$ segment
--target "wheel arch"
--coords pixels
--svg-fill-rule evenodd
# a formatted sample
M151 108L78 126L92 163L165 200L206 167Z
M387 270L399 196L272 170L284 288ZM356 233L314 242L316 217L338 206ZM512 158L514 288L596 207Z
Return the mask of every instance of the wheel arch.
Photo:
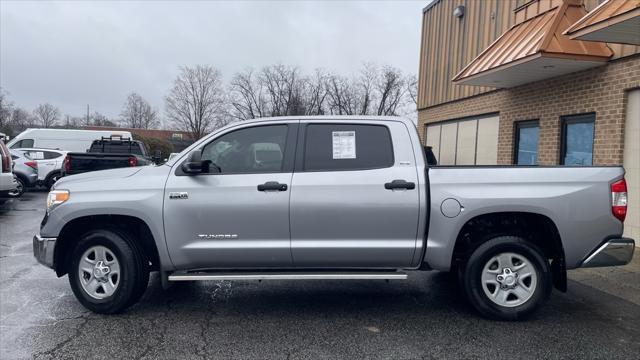
M130 245L138 249L145 257L149 264L151 271L160 270L160 259L156 243L150 228L146 222L138 217L125 215L89 215L76 218L65 224L61 230L56 241L56 245L54 253L54 260L56 275L60 277L68 273L68 269L70 261L70 256L74 245L80 237L87 232L94 229L110 229L127 233L132 235L133 239L126 239L131 243Z
M63 171L60 169L56 169L51 171L50 171L45 178L45 183L48 183L53 176L57 174L63 175Z
M533 212L493 212L478 215L468 220L458 232L451 260L452 269L464 262L477 247L489 240L498 236L510 235L520 237L540 247L547 258L551 260L551 264L554 286L561 291L566 291L567 286L565 256L561 238L558 228L554 221L546 215Z
M23 182L25 187L29 187L29 181L27 177L24 174L16 172L13 172L14 176L16 176L16 178L18 178Z

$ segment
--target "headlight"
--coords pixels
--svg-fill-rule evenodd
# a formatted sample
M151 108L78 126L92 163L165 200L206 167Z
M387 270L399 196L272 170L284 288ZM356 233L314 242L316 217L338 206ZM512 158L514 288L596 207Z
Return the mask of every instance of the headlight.
M47 197L47 213L55 207L65 202L70 198L70 194L68 190L54 190L50 192L49 193Z

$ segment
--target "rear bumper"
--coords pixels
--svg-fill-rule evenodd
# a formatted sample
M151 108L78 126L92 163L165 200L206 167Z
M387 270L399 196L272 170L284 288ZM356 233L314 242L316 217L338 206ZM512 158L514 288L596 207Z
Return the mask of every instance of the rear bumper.
M33 250L34 256L38 262L50 268L54 269L54 254L56 242L57 238L46 238L42 237L38 234L33 237Z
M632 259L635 247L635 243L633 239L627 238L618 238L616 239L610 239L599 247L584 260L581 267L594 267L619 266L628 264Z

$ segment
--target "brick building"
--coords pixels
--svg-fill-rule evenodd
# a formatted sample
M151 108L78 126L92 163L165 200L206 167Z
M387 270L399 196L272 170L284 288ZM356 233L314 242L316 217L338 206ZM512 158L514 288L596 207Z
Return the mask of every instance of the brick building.
M136 128L106 127L98 126L85 126L84 129L89 130L119 130L128 131L135 135L147 138L154 138L168 141L173 147L173 152L179 152L191 145L194 141L191 134L189 132L173 130L144 129Z
M483 0L435 0L424 9L418 91L418 125L423 141L432 147L441 165L625 165L630 201L625 232L636 239L640 237L640 38L640 0Z

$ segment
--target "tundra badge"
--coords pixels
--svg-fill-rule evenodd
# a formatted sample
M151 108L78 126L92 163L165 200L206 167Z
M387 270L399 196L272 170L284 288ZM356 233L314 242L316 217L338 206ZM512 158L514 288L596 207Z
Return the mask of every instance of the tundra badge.
M170 192L169 194L169 198L172 199L188 199L188 193L186 192Z

